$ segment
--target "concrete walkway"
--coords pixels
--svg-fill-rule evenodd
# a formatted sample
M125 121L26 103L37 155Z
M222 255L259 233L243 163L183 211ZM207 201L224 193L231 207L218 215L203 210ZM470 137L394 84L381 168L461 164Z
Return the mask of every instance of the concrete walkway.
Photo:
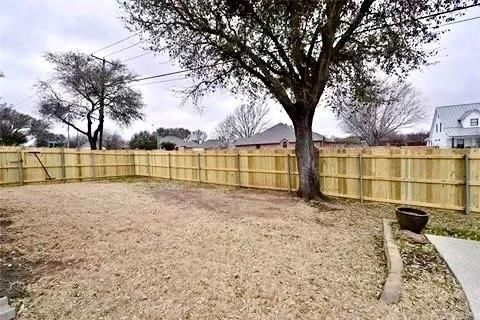
M468 299L474 319L480 320L480 241L473 241L440 236L428 235L426 236L436 248L448 265L460 283Z

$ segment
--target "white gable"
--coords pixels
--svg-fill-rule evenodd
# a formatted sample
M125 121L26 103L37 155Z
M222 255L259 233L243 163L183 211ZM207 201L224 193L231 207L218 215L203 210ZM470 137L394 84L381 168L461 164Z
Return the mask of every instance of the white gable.
M465 116L463 120L461 120L461 123L463 128L480 127L480 113L478 110L474 110Z

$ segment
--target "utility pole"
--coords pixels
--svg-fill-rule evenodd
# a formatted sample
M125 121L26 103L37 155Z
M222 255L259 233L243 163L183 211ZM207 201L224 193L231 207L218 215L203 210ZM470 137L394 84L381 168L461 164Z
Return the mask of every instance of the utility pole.
M70 148L70 125L67 124L67 148Z

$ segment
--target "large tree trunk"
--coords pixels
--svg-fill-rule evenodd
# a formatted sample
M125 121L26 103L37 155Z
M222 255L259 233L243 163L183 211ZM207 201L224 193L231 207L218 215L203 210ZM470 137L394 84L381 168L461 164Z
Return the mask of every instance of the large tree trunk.
M314 112L303 112L299 111L292 119L295 131L296 139L295 149L299 174L299 184L298 195L306 200L325 198L320 191L318 172L318 154L312 140L312 125Z
M95 137L88 137L89 142L91 150L97 150L97 138Z
M91 115L89 114L87 114L87 136L90 146L91 150L96 150L97 148L97 135L95 132L92 136L92 124Z

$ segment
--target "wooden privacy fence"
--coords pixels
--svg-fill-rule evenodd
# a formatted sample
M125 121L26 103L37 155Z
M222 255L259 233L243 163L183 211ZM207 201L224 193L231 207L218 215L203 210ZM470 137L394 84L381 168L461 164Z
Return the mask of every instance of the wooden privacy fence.
M30 148L26 149L14 148L0 148L0 185L4 185L36 183L51 181L78 181L112 177L131 176L135 175L134 160L134 153L130 151L98 151L67 149L39 148Z
M50 181L90 180L99 178L129 176L143 176L184 181L274 190L295 191L298 187L298 173L295 155L286 150L262 150L242 151L226 150L199 152L132 151L99 151L64 149L29 149L1 148L0 153L0 184L7 185ZM412 148L405 149L397 148L337 149L325 148L319 151L319 174L321 189L327 195L365 200L476 212L480 212L480 150L463 150Z
M347 149L340 150L328 149L320 150L319 161L319 174L322 191L329 195L364 200L376 201L400 204L457 210L480 212L480 149L453 149L411 148L368 148L363 150Z

